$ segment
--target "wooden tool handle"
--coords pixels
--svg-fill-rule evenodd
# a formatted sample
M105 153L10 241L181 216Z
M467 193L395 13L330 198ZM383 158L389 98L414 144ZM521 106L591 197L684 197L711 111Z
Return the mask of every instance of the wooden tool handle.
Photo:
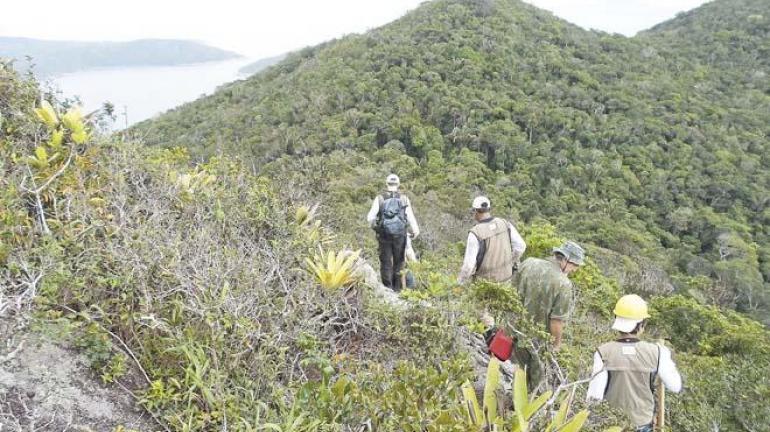
M663 432L665 429L665 387L662 381L659 378L658 389L658 406L655 431Z

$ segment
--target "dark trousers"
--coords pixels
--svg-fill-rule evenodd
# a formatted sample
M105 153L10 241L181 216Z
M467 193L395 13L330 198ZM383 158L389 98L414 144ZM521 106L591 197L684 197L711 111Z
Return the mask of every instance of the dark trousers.
M397 291L401 290L401 282L400 273L403 269L405 258L406 236L392 238L382 235L378 236L379 248L380 271L382 284Z
M652 423L650 423L650 424L642 426L637 427L635 430L637 432L653 432L654 428Z
M536 351L532 351L528 348L521 346L520 347L517 341L512 354L511 361L526 370L527 384L529 392L534 391L544 378L543 370L540 359Z

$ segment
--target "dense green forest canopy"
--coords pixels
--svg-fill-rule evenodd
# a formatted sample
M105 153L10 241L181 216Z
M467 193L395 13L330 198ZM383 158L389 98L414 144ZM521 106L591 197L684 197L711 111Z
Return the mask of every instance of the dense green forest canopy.
M43 77L95 68L141 66L163 66L225 60L239 57L238 54L192 41L167 39L146 39L122 42L101 42L55 41L13 37L0 37L0 57L16 60L17 69L22 71L28 68L26 58L31 57L31 62L34 66L33 70L38 76Z
M465 160L469 150L490 172L483 184L471 182L472 189L491 193L489 185L496 185L494 198L526 223L544 217L579 238L633 257L647 256L674 276L677 288L690 289L696 284L707 297L767 320L770 288L770 162L768 136L770 129L770 68L767 61L770 42L770 3L760 0L714 1L632 38L582 29L517 0L436 0L392 23L361 35L353 35L294 53L281 63L249 79L228 85L213 95L181 107L133 129L153 144L188 147L200 159L222 152L244 155L258 167L283 156L327 155L336 149L369 155L389 147L413 159L423 172L436 160ZM332 175L345 177L345 169Z

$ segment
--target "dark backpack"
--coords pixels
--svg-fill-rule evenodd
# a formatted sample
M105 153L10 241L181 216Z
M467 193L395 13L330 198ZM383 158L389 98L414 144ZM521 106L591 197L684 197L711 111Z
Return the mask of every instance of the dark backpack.
M406 235L407 226L406 211L406 206L398 193L385 193L380 198L380 211L379 226L381 234L391 237L401 237Z

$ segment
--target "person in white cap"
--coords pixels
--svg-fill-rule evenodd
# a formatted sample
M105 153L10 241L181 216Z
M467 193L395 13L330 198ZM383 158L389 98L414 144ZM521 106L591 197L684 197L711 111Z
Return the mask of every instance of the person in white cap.
M652 432L655 413L655 396L654 383L657 376L668 389L676 394L682 389L682 379L672 359L671 351L663 345L640 341L638 336L643 332L645 321L649 316L646 302L637 295L626 295L619 299L614 309L615 319L611 328L621 333L619 339L600 346L594 355L593 376L589 384L587 395L588 400L606 400L613 406L625 412L637 432Z
M513 268L526 249L526 244L514 225L507 221L500 218L496 218L491 215L491 202L486 196L480 196L473 199L472 206L473 217L476 223L468 234L463 264L458 279L458 284L464 284L475 278L502 283L510 281L513 274Z
M379 248L380 272L383 285L398 291L402 290L400 274L404 266L407 237L416 238L419 234L419 227L412 208L409 198L399 192L400 180L396 174L389 174L386 179L386 191L375 197L367 217L367 221L372 229L376 231Z

